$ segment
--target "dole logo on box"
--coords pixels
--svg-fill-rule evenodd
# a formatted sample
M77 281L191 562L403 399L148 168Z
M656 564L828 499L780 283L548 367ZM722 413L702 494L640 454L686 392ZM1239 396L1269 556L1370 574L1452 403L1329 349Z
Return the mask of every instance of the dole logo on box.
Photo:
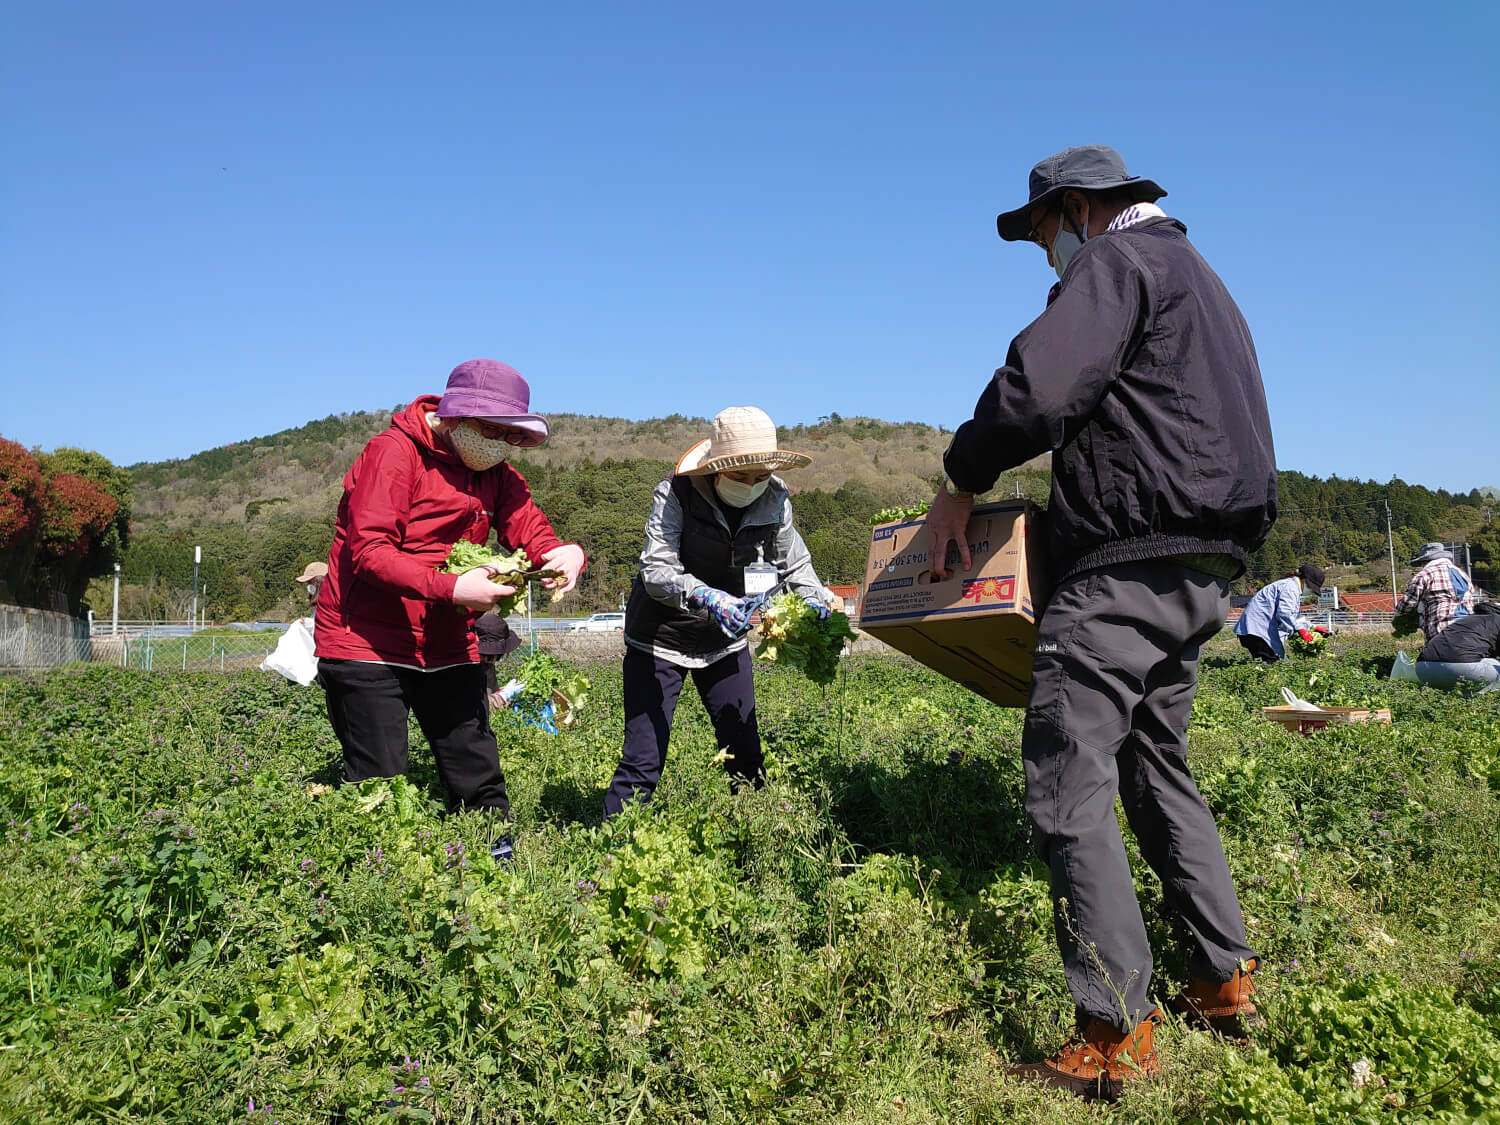
M1016 575L965 580L962 588L961 599L977 604L993 604L1003 606L1014 605L1016 588Z

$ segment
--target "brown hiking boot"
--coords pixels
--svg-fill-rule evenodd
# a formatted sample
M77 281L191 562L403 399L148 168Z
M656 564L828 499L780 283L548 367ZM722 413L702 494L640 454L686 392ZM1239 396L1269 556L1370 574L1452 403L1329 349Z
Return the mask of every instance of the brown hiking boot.
M1250 959L1245 970L1238 970L1228 982L1219 982L1196 977L1187 989L1172 998L1168 1005L1188 1021L1204 1026L1230 1039L1248 1040L1250 1029L1257 1023L1257 1008L1253 1001L1255 990L1252 977L1258 961Z
M1159 1057L1153 1046L1153 1029L1165 1018L1160 1009L1153 1009L1129 1034L1104 1021L1093 1017L1054 1056L1039 1063L1007 1067L1008 1075L1036 1081L1079 1094L1088 1099L1113 1101L1119 1098L1127 1082L1157 1076L1161 1070Z

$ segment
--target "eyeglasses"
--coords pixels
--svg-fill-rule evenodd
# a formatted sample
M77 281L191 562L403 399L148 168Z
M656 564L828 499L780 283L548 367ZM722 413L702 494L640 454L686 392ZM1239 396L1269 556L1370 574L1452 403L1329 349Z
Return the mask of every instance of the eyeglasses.
M512 446L519 446L525 443L530 436L528 431L506 427L498 424L485 422L477 419L472 421L480 434L488 440L502 440Z
M1026 237L1027 239L1050 253L1050 248L1038 229L1040 225L1053 211L1053 206L1049 205L1042 210L1040 217L1032 220L1032 225Z

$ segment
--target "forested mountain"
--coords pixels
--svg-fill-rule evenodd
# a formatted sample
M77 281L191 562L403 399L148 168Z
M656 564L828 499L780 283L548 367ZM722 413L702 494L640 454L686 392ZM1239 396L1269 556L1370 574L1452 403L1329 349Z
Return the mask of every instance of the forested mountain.
M317 516L336 509L342 475L367 440L390 423L389 410L332 416L303 426L207 451L179 460L129 466L136 489L134 515L141 529L205 526L211 523L256 521L264 516ZM836 490L847 483L861 483L881 496L909 503L930 492L951 432L919 423L891 423L833 415L813 425L783 426L779 431L783 446L812 455L813 464L788 476L788 485L797 490ZM570 414L552 414L552 437L545 447L523 453L527 466L566 467L621 461L675 462L686 449L709 434L709 420L678 415L643 421Z
M208 616L220 620L289 615L297 607L290 580L307 561L325 557L344 472L370 436L389 424L389 411L341 415L174 461L130 466L134 489L134 535L124 560L123 616L184 616L191 596L193 545L205 548L200 580L207 593ZM1399 582L1410 573L1406 561L1428 539L1469 540L1477 581L1490 588L1500 587L1500 524L1495 497L1480 488L1460 495L1409 484L1322 479L1285 470L1280 474L1282 516L1240 587L1249 588L1286 573L1302 560L1317 562L1345 589L1390 589L1385 504L1390 506ZM562 536L582 542L592 559L574 605L579 610L617 606L634 572L651 491L685 449L708 434L708 420L678 416L642 421L563 414L550 416L554 436L543 449L525 451L513 459ZM781 427L782 445L814 456L814 465L787 473L799 525L825 582L858 582L862 576L872 512L931 498L950 432L919 423L830 416L810 425ZM1023 496L1045 504L1050 480L1044 457L1002 477L991 496ZM96 589L95 608L108 603Z

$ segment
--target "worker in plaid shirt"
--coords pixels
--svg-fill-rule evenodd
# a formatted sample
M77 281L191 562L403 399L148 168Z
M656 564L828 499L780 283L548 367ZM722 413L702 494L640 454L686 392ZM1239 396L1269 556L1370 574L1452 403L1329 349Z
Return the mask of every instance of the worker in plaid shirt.
M1467 575L1455 565L1453 555L1443 544L1434 542L1425 545L1419 555L1410 561L1418 568L1395 607L1396 615L1418 610L1420 626L1429 643L1455 618L1465 616L1472 612L1473 604L1472 584Z

